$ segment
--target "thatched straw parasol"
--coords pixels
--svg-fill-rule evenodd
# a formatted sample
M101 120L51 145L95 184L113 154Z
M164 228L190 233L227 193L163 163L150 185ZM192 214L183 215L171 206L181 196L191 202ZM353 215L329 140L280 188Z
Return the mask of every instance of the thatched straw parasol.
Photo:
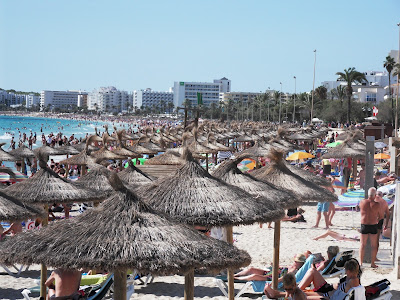
M241 224L251 224L255 222L265 222L272 221L281 217L281 210L277 211L273 206L259 199L256 199L248 193L239 188L229 185L223 181L212 176L197 163L191 155L190 151L186 150L182 158L186 160L185 164L170 176L153 182L139 189L139 192L149 204L157 210L169 214L178 221L192 225L196 225L209 227L218 226L233 226Z
M93 151L96 151L100 149L100 148L97 147L92 145L87 145L87 140L85 143L81 143L73 145L72 146L72 147L81 152L82 151L86 149L86 150L89 154ZM96 136L92 136L95 138L91 139L94 142L96 140Z
M365 146L359 142L360 138L360 132L354 132L351 136L347 138L344 142L337 146L328 150L329 151L322 156L323 159L334 158L340 159L347 158L352 158L359 159L365 157Z
M136 153L143 154L154 155L158 153L158 151L152 150L149 149L141 145L140 143L144 141L147 138L145 136L141 137L130 147L128 147L126 148Z
M164 153L156 156L150 159L146 160L144 164L147 165L181 165L186 161L182 160L181 155L177 152L179 151L173 151L173 149L169 149L171 150L168 150Z
M47 213L43 209L39 209L38 207L29 206L10 196L0 191L0 221L7 221L12 222L21 220L25 220L27 219L45 215Z
M34 154L37 156L39 151L40 152L43 153L49 156L52 155L52 156L61 155L65 155L58 149L60 148L55 148L47 146L48 145L44 145L40 147L33 150Z
M76 182L70 182L66 179L61 177L47 166L48 156L44 153L38 152L39 164L40 170L31 177L19 183L10 186L2 191L7 194L20 200L26 203L39 204L45 204L45 210L47 213L49 203L66 203L90 201L100 200L104 199L104 195L93 190L85 188L84 186ZM46 295L46 288L44 284L46 279L46 266L42 264L41 275L41 296ZM47 226L47 215L43 220L43 226Z
M262 181L252 176L248 173L243 173L237 168L237 164L244 159L248 157L245 153L226 160L218 166L218 167L212 174L213 176L222 180L232 185L240 188L253 195L262 196L262 200L268 201L273 203L277 203L280 207L288 205L296 205L297 202L296 197L285 189L279 189L270 183Z
M299 167L288 164L287 165L288 169L295 174L301 177L307 181L308 181L320 186L324 186L326 187L331 186L331 181L328 180L320 176L318 176L306 170L299 168Z
M0 143L0 161L14 161L19 160L19 158L14 156L3 149L1 148L7 143Z
M31 158L35 157L35 156L34 152L24 145L22 144L19 148L13 149L8 153L16 157L23 158Z
M113 189L109 182L108 177L112 171L109 170L105 167L101 165L97 164L89 164L90 171L85 174L79 178L76 182L84 186L85 187L89 188L98 192L104 193L105 195L103 199L111 195Z
M127 168L126 168L122 171L118 173L117 173L121 180L125 182L131 186L129 187L138 187L149 183L153 181L151 177L147 175L139 169L135 167L135 166L131 160L129 160L128 164L129 164Z
M57 148L60 152L61 153L65 155L72 155L79 154L79 151L77 149L70 145L66 145L62 146L58 148Z
M250 155L251 156L262 157L266 157L269 153L269 151L271 147L267 144L262 144L258 141L256 141L254 145L255 146L253 146L238 153L239 155L244 154Z
M115 280L114 299L126 299L126 269L135 269L142 273L149 273L161 275L174 274L179 272L188 274L186 283L191 282L191 286L185 286L185 298L193 300L193 269L202 267L215 271L228 267L236 268L250 264L251 259L247 253L223 242L205 236L197 232L188 226L176 223L164 215L156 213L153 209L144 203L132 192L124 187L118 177L114 173L111 183L117 191L99 207L73 219L55 223L39 230L22 233L2 243L0 250L0 259L3 263L10 264L18 262L26 264L43 263L56 267L71 269L89 268L113 271Z

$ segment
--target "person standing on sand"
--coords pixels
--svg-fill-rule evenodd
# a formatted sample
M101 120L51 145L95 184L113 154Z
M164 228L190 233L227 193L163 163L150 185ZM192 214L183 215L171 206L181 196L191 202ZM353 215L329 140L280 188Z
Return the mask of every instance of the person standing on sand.
M371 187L368 191L368 199L363 199L360 203L361 221L360 258L360 264L362 265L364 257L366 244L369 236L371 247L371 268L377 268L377 265L375 263L377 252L377 236L378 230L379 210L380 204L375 201L376 191L375 187Z

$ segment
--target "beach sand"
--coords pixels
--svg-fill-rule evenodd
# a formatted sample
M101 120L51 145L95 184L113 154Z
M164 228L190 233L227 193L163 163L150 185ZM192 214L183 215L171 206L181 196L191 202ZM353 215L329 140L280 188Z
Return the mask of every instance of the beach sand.
M314 224L316 215L316 207L303 207L306 211L304 215L307 223L292 223L288 222L282 223L281 234L281 250L280 261L281 265L291 264L296 253L302 253L306 250L316 253L321 252L325 257L327 248L331 245L339 245L340 251L349 250L355 250L358 258L359 241L337 241L330 239L315 241L312 238L325 232L324 228L311 228ZM273 229L268 229L266 224L260 229L258 223L250 226L240 226L234 228L235 246L248 251L252 258L252 266L259 267L269 266L272 262L273 248ZM184 276L168 276L166 277L155 277L154 282L145 287L141 285L135 285L135 294L130 298L143 300L158 299L183 299L184 289ZM375 270L365 265L361 281L364 286L385 278L391 281L391 290L394 295L393 299L400 299L400 282L396 279L394 271L387 267L390 263L390 243L382 240L378 257L382 260L377 263L380 267ZM24 299L20 293L23 289L35 286L35 278L39 277L39 266L31 266L29 270L22 273L19 278L6 275L0 267L0 294L0 299ZM334 217L332 230L348 236L358 236L359 234L353 225L358 228L360 223L360 216L358 212L344 211L338 211ZM212 276L195 276L195 299L226 299L215 284ZM240 299L261 299L261 294L253 293L251 286ZM235 284L237 291L244 284ZM330 279L329 282L337 282L337 279Z

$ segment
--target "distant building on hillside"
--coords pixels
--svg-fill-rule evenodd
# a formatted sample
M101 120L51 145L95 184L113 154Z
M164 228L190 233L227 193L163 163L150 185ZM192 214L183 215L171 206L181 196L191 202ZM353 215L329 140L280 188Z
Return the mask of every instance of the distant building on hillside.
M143 107L153 107L157 106L166 111L168 111L172 103L173 106L174 95L173 90L171 87L168 92L153 91L150 87L144 90L133 90L133 109L140 109Z
M40 97L39 95L31 94L27 94L25 100L26 98L26 108L31 108L35 106L40 106Z
M231 81L224 77L223 78L214 80L213 82L186 82L184 81L174 82L174 107L182 106L186 99L190 102L192 106L197 106L198 101L197 98L198 93L202 95L203 105L208 106L212 103L218 103L220 99L220 93L226 93L231 91Z
M4 90L0 90L0 104L3 104L9 106L13 106L17 105L17 106L25 103L25 94L21 94L10 92L8 92Z
M40 105L42 110L46 108L53 109L57 108L62 109L71 109L78 106L78 99L79 95L87 95L87 92L81 91L51 91L45 90L41 91L40 98Z
M89 93L87 100L87 105L89 110L93 110L105 112L119 112L126 111L133 107L133 97L132 93L125 91L121 91L112 86L108 87L101 87L98 89L93 90L93 92Z

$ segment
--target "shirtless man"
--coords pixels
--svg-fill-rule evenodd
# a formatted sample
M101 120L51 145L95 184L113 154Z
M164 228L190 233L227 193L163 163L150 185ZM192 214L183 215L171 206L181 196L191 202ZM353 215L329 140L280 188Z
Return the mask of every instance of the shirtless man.
M75 270L61 269L57 269L52 272L50 276L44 284L49 288L47 300L51 300L55 297L61 297L72 296L77 294L80 285L81 277L81 272Z
M377 238L378 228L379 210L380 204L377 202L375 202L376 190L373 186L368 191L368 198L363 200L360 202L361 222L361 227L360 260L361 266L364 258L365 251L365 247L367 243L368 237L369 237L371 245L371 267L376 268L375 262L377 253Z
M7 234L11 234L13 236L17 234L18 233L22 232L22 226L21 222L13 222L8 229L4 231L0 234L0 240L2 240Z

